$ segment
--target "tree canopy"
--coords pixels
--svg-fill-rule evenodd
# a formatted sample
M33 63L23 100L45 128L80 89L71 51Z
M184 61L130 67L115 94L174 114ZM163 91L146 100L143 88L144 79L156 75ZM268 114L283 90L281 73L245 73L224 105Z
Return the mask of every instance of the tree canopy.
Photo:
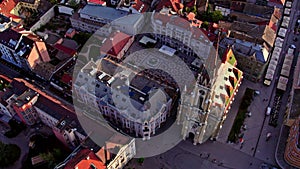
M17 145L13 144L5 144L1 142L0 143L0 168L8 167L9 166L13 164L14 164L14 162L18 160L20 156L21 152L21 150Z

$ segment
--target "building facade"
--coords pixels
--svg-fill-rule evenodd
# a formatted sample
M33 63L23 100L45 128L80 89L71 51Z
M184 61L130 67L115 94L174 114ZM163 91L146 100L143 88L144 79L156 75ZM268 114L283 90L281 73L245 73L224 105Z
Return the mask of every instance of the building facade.
M147 78L139 79L145 83L139 84L141 87L130 85L128 80L137 75L137 72L129 68L124 68L120 67L112 61L108 59L101 59L96 62L92 61L88 62L80 71L74 84L74 91L79 101L90 107L94 107L94 109L103 115L108 121L124 131L137 137L141 137L144 139L150 139L150 136L155 134L156 130L165 122L170 115L170 111L172 102L172 98L165 95L163 91L159 90L150 90L152 86L160 85L152 82ZM126 96L126 89L130 90L130 94L133 98ZM112 71L117 69L122 71L114 75ZM138 79L135 79L135 81L131 81L131 83L140 83ZM115 66L108 69L104 66L107 65ZM153 108L149 109L149 105L155 106L155 112ZM155 103L159 101L159 105ZM150 99L147 102L146 99Z
M20 0L17 4L15 8L13 9L16 11L20 11L22 9L29 9L29 10L37 12L38 10L38 8L40 4L40 0Z
M100 53L102 54L106 54L114 58L121 60L126 52L127 52L129 48L132 44L134 40L134 36L131 36L121 32L117 31L118 32L111 33L109 37L107 38L106 39L100 48Z
M256 44L249 42L231 38L225 38L221 40L220 45L220 50L227 50L227 48L231 48L238 63L237 66L240 70L242 70L244 74L244 77L250 80L255 82L259 81L262 77L267 67L270 53L265 48L258 44Z
M201 76L199 75L198 79L193 89L192 88L189 92L187 88L185 88L181 95L181 100L177 117L177 124L182 124L182 135L184 140L190 137L193 141L194 145L205 142L208 139L217 139L220 130L227 116L229 110L240 85L243 77L243 73L235 67L235 63L231 63L226 60L217 69L216 76L212 79L211 86L203 85L201 82ZM227 53L230 55L230 52Z
M188 56L195 56L193 55L201 56L200 58L206 59L208 59L207 62L210 62L209 57L214 49L213 42L209 41L206 35L198 28L192 26L189 22L182 18L178 16L170 16L165 14L155 13L153 11L151 18L151 27L152 25L154 35L156 40L158 40L164 44L169 46L182 52Z
M13 105L13 108L18 115L21 119L26 125L32 125L36 123L38 121L39 117L34 108L34 104L35 104L38 98L39 94L36 92L32 90L28 90L21 95L17 97Z
M114 30L119 30L130 35L137 34L141 30L144 23L144 16L140 14L134 14L130 15L130 13L126 11L121 10L97 5L91 5L89 4L84 7L78 11L74 13L70 19L73 28L83 31L92 32L96 32L107 36Z

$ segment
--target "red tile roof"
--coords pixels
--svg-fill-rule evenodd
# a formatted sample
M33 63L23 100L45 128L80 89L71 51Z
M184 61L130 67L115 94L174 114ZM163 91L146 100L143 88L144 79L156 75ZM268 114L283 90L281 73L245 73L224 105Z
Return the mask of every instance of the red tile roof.
M187 16L187 19L190 20L194 20L196 15L194 13L190 12Z
M140 0L135 0L135 2L132 6L132 7L141 13L143 13L147 11L149 9L149 5L145 3Z
M21 18L15 15L11 14L10 13L10 12L16 5L18 1L16 0L3 0L1 4L0 5L0 13L1 13L7 17L11 17L13 19L21 19Z
M55 48L71 56L73 56L76 52L76 50L74 50L65 46L64 46L61 44L55 44L54 47Z
M285 3L285 0L269 0L269 2L276 3L282 5Z
M117 56L123 48L128 42L130 40L131 36L121 32L115 32L110 35L109 39L107 39L101 47L100 50L101 52L112 55L113 56Z
M71 76L68 74L64 74L61 79L62 82L66 84L70 84L68 83L72 82L72 76Z
M103 0L89 0L86 2L91 3L101 5L105 4L107 2Z
M178 10L182 9L184 7L183 4L179 3L182 1L178 0L161 0L163 1L159 1L161 2L157 5L156 10L159 11L165 7L169 7L173 9L173 11L178 12Z
M88 149L82 149L70 160L69 161L66 165L64 169L73 169L77 167L80 169L90 169L91 167L91 165L93 165L98 169L106 169L106 167L97 157L94 152Z
M171 15L166 15L158 13L155 13L154 15L154 19L159 20L161 21L163 25L165 25L169 22L171 17L169 16Z
M186 19L179 17L173 17L170 21L169 23L173 25L175 25L179 27L183 28L187 30L190 30L191 29L191 25L190 24Z
M271 21L270 20L269 27L276 32L277 31L277 27L276 23L275 23Z

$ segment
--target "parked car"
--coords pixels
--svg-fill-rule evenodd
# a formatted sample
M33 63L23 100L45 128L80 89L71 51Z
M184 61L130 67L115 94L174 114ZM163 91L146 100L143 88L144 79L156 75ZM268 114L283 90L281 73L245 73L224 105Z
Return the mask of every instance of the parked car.
M296 46L293 44L291 44L290 47L292 49L296 49Z
M299 40L297 39L299 38L295 37L294 36L293 41L297 42Z
M267 107L266 115L269 116L271 113L271 107Z

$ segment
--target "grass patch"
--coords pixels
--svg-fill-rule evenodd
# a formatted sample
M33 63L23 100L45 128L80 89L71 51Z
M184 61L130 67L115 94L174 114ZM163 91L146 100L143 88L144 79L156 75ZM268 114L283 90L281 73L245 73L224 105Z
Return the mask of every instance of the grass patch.
M243 124L246 117L247 110L251 103L253 99L254 94L254 90L247 88L243 97L242 102L239 108L237 115L235 119L232 127L228 137L228 141L232 142L236 142L238 139L238 135L240 134L240 130Z
M100 47L95 46L91 46L89 52L88 50L89 54L89 58L93 58L95 60L101 55L100 52Z

